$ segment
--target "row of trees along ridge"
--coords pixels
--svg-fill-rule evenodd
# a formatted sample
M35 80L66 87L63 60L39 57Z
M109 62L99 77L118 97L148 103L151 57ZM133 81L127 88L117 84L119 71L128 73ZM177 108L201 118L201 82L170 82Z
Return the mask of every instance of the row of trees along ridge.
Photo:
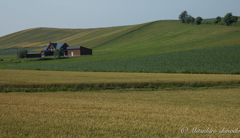
M233 16L232 13L228 13L224 16L223 20L220 16L216 17L216 18L213 22L213 23L221 25L226 25L228 26L232 24L237 22L238 18L237 16ZM187 11L183 11L179 16L179 21L180 19L182 23L188 23L186 24L192 23L196 23L197 25L201 24L203 19L201 17L197 17L196 19L190 15L188 15Z

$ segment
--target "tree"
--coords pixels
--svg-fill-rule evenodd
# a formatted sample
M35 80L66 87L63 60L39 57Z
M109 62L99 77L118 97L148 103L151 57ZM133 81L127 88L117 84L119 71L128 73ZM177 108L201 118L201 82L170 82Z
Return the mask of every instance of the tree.
M188 16L188 15L187 11L183 11L179 16L179 20L183 21L182 22L182 23L186 23L186 19Z
M224 23L228 26L235 22L237 22L238 18L237 16L232 16L232 13L227 13L224 18Z
M196 20L196 24L199 25L200 25L203 19L201 17L197 17Z
M238 21L238 17L236 16L232 16L230 20L231 20L232 24L233 23Z
M221 22L222 18L219 16L217 17L216 18L214 21L215 24L217 24Z
M59 57L64 56L64 51L63 53L62 49L57 49L54 53L54 57L57 58L61 58Z
M195 18L190 15L186 18L186 23L189 24L190 23L194 23L195 19Z
M23 50L20 50L18 54L19 58L25 58L28 52L26 49L21 49Z
M232 23L231 22L232 13L227 13L224 18L224 21L227 26L228 26Z
M194 23L195 22L195 18L191 16L191 22Z

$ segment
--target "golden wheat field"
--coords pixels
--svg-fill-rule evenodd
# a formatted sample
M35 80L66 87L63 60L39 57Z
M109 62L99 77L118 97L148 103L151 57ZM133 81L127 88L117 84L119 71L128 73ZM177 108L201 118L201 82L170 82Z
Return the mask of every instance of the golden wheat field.
M0 93L0 137L240 137L240 132L238 128L240 127L240 114L239 87L232 89L207 89L185 90L175 90L139 91L135 89L115 90L90 91L74 92L42 92L30 93L20 92Z
M81 83L88 83L92 84L99 83L121 83L144 82L164 82L168 83L175 82L218 82L222 81L229 82L240 82L240 75L230 75L208 74L178 74L156 73L130 73L108 72L81 72L59 71L47 71L25 70L10 70L0 69L0 84L51 84L58 83L62 84Z

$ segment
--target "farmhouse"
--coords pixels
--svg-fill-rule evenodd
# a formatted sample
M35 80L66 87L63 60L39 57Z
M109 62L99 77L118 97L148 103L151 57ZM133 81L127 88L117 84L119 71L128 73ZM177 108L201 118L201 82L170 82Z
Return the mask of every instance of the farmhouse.
M65 43L52 43L50 42L45 48L42 52L41 50L41 53L42 57L48 56L52 56L56 50L61 49L64 53L64 55L67 55L67 47L70 47Z
M42 57L48 56L52 56L56 50L60 49L64 52L64 56L75 56L88 55L92 55L92 50L84 47L80 46L69 47L69 45L65 43L52 43L50 42L41 53Z

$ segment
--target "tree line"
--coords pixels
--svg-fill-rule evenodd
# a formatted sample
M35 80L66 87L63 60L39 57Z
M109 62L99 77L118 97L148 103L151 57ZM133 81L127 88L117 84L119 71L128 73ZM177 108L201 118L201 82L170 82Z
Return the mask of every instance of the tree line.
M237 22L238 21L238 17L237 16L233 16L232 13L227 13L222 19L220 16L216 17L214 21L213 22L214 24L225 25L229 26L230 25ZM187 11L183 11L179 16L179 20L183 23L188 23L186 24L193 23L191 24L196 23L198 25L200 25L201 24L203 19L200 16L196 18L196 19L187 13Z

